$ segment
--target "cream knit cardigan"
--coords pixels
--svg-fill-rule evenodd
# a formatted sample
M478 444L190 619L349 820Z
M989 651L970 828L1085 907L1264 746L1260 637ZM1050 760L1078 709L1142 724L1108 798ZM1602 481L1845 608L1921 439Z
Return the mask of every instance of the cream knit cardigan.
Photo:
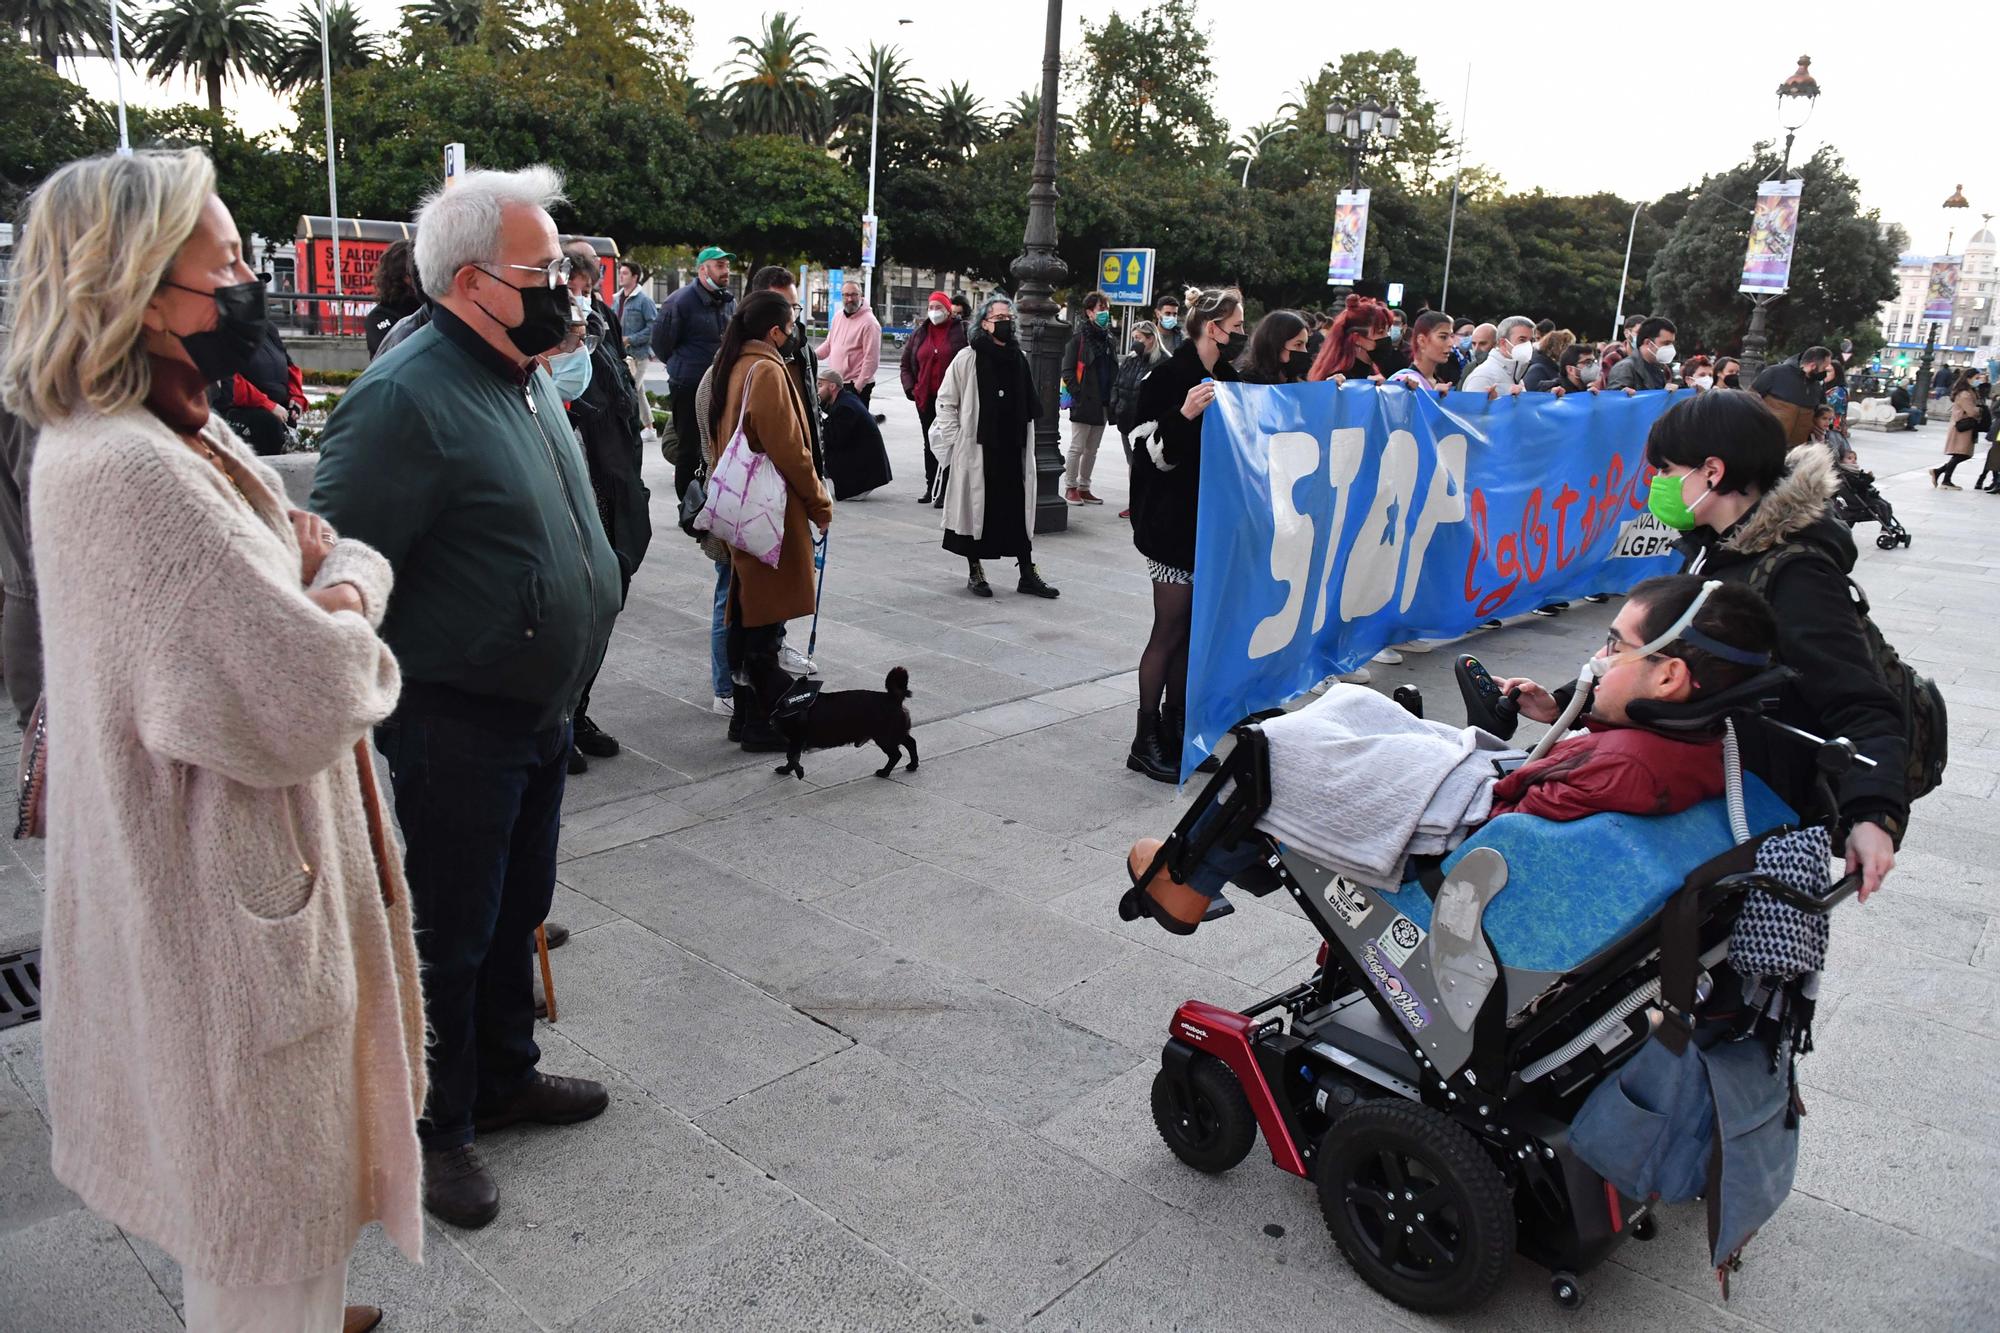
M374 866L354 755L355 742L392 711L401 686L397 663L377 634L392 580L386 560L362 543L338 541L316 582L354 584L367 612L328 614L306 598L280 480L213 417L202 437L233 460L256 512L210 464L145 409L54 422L41 432L29 490L45 652L49 723L44 1044L55 1174L100 1215L156 1243L202 1279L228 1286L294 1281L344 1263L362 1226L378 1218L411 1260L421 1259L421 1160L414 1127L424 1096L423 1013L409 903L392 832L388 907Z

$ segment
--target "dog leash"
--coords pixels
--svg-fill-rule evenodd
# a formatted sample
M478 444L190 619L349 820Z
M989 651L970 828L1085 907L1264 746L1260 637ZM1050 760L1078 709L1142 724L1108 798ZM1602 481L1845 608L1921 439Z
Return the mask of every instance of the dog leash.
M815 608L806 656L811 660L816 650L817 632L826 566L827 547L831 529L822 532L814 541L814 562L818 572L815 597Z

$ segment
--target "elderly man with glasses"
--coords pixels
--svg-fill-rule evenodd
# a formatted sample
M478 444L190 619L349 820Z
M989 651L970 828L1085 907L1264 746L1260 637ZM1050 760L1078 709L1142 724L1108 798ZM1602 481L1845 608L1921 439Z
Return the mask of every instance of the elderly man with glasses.
M430 1091L419 1130L425 1152L425 1206L456 1226L483 1227L499 1212L498 1187L474 1149L475 1134L522 1122L566 1124L596 1116L608 1103L602 1084L539 1073L531 973L531 939L551 906L562 798L578 700L600 663L621 602L622 572L599 518L588 469L555 384L538 358L561 346L570 328L569 268L548 210L562 201L560 175L542 165L513 172L473 171L425 201L418 215L416 266L433 311L431 321L371 365L329 418L310 507L344 532L375 546L395 568L397 592L381 630L403 668L402 699L375 737L389 765L423 967Z

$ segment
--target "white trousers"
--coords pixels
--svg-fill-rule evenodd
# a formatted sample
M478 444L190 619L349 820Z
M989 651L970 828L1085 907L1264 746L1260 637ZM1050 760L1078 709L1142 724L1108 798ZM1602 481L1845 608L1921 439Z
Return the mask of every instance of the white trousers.
M346 1262L320 1275L288 1283L242 1287L221 1287L184 1272L183 1279L186 1326L190 1333L340 1333L344 1319L347 1266Z

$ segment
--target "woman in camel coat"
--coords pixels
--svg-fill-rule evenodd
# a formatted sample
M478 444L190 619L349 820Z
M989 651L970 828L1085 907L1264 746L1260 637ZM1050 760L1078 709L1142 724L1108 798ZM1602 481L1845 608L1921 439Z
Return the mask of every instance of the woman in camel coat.
M732 585L729 597L729 659L732 670L756 692L751 721L764 718L783 687L776 680L779 631L786 621L815 613L814 526L825 531L833 516L833 504L813 465L807 409L779 349L798 335L790 303L774 291L753 294L739 305L725 331L713 369L723 388L709 424L708 460L711 471L735 434L739 420L751 448L771 459L786 483L787 497L781 555L775 568L742 551L731 550Z
M1974 384L1974 371L1961 370L1952 387L1950 415L1945 442L1946 461L1930 471L1934 487L1957 490L1962 489L1952 481L1952 475L1958 465L1973 454L1981 415L1979 394Z
M421 1257L421 1166L414 1125L425 1097L424 1022L407 889L360 741L393 710L401 683L396 661L377 635L392 577L382 556L286 504L282 482L208 408L205 385L228 374L263 335L263 291L238 254L238 232L200 152L145 152L69 163L36 191L16 269L15 331L0 378L7 408L40 428L30 499L47 667L45 1053L54 1173L102 1217L157 1244L181 1264L190 1329L340 1330L346 1265L360 1228L376 1220L413 1261Z

